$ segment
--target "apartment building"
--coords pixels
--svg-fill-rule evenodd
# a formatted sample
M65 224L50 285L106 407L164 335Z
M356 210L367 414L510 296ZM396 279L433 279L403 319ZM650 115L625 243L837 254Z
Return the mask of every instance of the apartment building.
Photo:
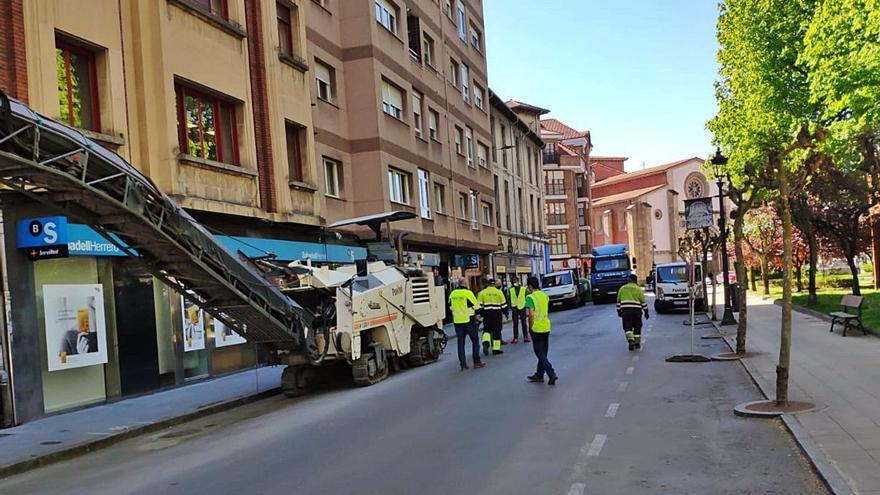
M489 89L490 104L491 149L491 165L494 173L493 184L495 192L496 222L498 237L496 251L492 256L493 273L509 279L519 278L522 282L527 275L545 273L545 257L547 242L544 233L543 203L542 152L544 144L536 130L525 119L537 120L549 110L512 101L505 102Z
M546 143L543 153L543 169L545 185L545 213L550 252L549 256L551 268L555 270L568 269L578 269L584 274L589 273L589 261L592 251L591 202L591 186L593 179L589 166L592 144L590 131L578 131L556 119L541 119L541 137Z
M405 240L410 255L421 254L428 265L437 265L443 277L467 276L474 286L488 267L489 255L497 248L495 198L489 161L491 141L482 2L478 0L352 0L307 2L306 28L312 83L316 89L313 105L316 157L323 172L320 185L325 196L327 221L392 211L413 212L417 218L396 223L393 227L410 232ZM373 232L361 230L363 238L373 238Z
M283 260L310 256L316 261L346 261L349 249L364 257L367 251L353 243L345 249L330 250L320 237L324 199L324 170L316 168L311 89L314 82L310 62L306 60L306 32L303 13L312 0L247 1L243 0L0 0L0 88L51 118L61 120L120 154L219 236L229 249L255 255L270 249ZM16 224L29 219L66 214L19 197L0 193L9 294L7 323L15 327L15 342L7 342L5 372L14 368L15 421L23 422L46 414L171 386L253 365L257 357L254 347L215 329L213 322L166 286L151 277L88 227L66 218L68 243L92 247L59 259L31 261L17 243ZM50 356L56 351L51 318L45 316L45 287L66 287L73 299L85 288L103 292L107 358L86 365L52 369ZM185 307L191 333L184 338Z

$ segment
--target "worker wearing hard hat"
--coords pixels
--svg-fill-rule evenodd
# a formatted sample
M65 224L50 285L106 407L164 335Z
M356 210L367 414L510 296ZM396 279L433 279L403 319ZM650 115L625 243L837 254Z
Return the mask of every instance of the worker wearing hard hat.
M629 282L620 288L617 295L617 309L618 315L622 320L623 328L628 345L630 351L640 348L641 342L642 312L646 320L649 316L648 307L643 289L637 283L638 279L636 275L632 274L629 278Z
M503 354L501 348L502 342L501 337L503 322L503 313L507 307L507 303L504 295L500 288L501 284L501 280L489 280L487 286L478 294L477 298L480 305L480 313L483 319L484 331L482 341L484 355L488 355L490 342L491 340L492 354L497 355Z
M512 309L513 327L513 337L512 344L517 344L519 341L519 328L521 325L524 341L526 343L530 342L528 320L528 313L526 309L526 299L527 295L525 286L522 286L518 278L514 278L513 285L509 290L509 305Z
M551 323L549 316L549 297L541 291L537 277L531 276L526 283L530 292L527 297L526 306L529 316L530 328L534 352L538 360L536 372L527 378L529 382L543 383L545 372L549 377L548 385L555 385L558 377L548 358Z
M480 305L473 293L467 286L464 278L459 278L458 287L449 294L449 304L456 333L458 354L461 370L468 369L465 351L465 337L469 338L472 344L472 357L475 368L481 368L485 366L481 361L479 353L479 342L478 331L475 319L475 310L480 309Z

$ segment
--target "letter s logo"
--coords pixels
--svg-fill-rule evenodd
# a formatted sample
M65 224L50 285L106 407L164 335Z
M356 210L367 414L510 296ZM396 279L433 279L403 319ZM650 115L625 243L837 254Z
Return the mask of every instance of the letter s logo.
M55 244L58 240L57 225L53 222L47 222L43 228L44 235L43 240L47 245Z

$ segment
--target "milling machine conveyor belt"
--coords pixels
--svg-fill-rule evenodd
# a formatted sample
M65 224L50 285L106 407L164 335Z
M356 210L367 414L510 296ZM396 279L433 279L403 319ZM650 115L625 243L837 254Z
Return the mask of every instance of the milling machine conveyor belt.
M148 271L179 291L251 342L273 343L273 347L299 351L305 348L305 333L312 320L310 314L223 248L213 236L181 207L158 189L152 181L119 156L86 137L79 131L37 113L22 103L8 98L0 91L0 184L50 206L88 225L128 254L138 259Z

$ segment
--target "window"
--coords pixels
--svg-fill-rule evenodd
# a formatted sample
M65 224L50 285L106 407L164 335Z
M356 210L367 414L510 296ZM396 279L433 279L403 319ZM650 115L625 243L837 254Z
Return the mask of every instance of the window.
M413 14L408 9L407 18L407 24L408 40L410 55L413 60L418 63L421 63L422 59L422 45L420 36L421 32L420 25L420 21L419 17Z
M322 7L326 8L327 4L327 0L314 0L312 1Z
M523 199L523 189L519 186L518 191L517 200L518 198L519 216L520 221L519 224L519 230L522 234L525 231L526 217L523 211L524 204Z
M423 48L423 60L426 65L433 67L434 65L434 41L427 33L423 33L423 38L422 42Z
M303 162L304 164L303 148L304 128L294 123L286 122L285 127L287 148L289 175L290 180L301 182L305 180Z
M404 204L410 204L410 175L404 172L391 168L388 170L389 190L389 197L392 202Z
M397 16L398 10L396 6L387 0L375 0L375 15L376 21L389 31L396 34L397 32Z
M458 88L459 82L459 78L460 68L458 63L454 60L450 59L450 82L454 87Z
M293 55L293 34L291 8L288 6L279 2L276 5L276 14L279 43L279 49L282 54L289 55Z
M339 177L339 163L336 161L325 157L323 160L324 171L325 193L328 196L336 198L340 198Z
M565 195L565 188L563 171L559 170L551 170L546 172L545 173L545 193L548 195Z
M463 4L459 1L456 2L457 14L457 22L459 38L463 41L465 41L467 36L466 17L465 8Z
M220 17L224 19L228 18L227 0L191 0L192 3L209 13Z
M490 128L492 148L492 158L493 162L497 162L497 149L496 130L495 132L496 126L495 116L490 116Z
M474 156L473 135L473 131L470 127L466 127L465 133L466 145L466 152L467 162L468 166L474 166Z
M583 204L579 204L578 207L578 226L581 227L587 226L586 225L585 213L586 209Z
M501 206L502 204L499 197L501 191L499 185L499 177L496 173L494 176L494 193L496 209L496 224L499 228L501 225Z
M619 230L622 231L626 231L627 229L627 211L625 210L620 210L619 213Z
M180 148L183 153L205 159L234 164L238 164L238 154L236 113L235 104L205 94L181 85L176 85L176 92L178 111L178 127Z
M467 218L467 213L468 195L465 193L459 193L459 217L463 220Z
M400 89L387 81L383 81L383 111L387 114L392 116L398 119L402 119L403 107L403 94Z
M550 255L564 255L568 254L567 233L565 232L553 232L550 237Z
M429 134L431 138L436 141L439 141L438 129L439 117L438 112L430 108L428 111L429 116L429 120L428 124L429 128Z
M445 4L444 9L445 14L451 19L453 15L453 12L451 0L445 0Z
M533 194L529 194L530 201L529 199L530 209L529 208L530 216L530 231L535 234L536 231L536 226L535 221L536 217L535 208L535 198Z
M514 158L516 165L516 171L518 176L522 177L522 164L519 143L519 138L515 136L514 141L514 146L513 148Z
M470 103L469 90L469 69L467 65L461 63L460 68L461 75L460 78L462 96L465 103Z
M548 225L567 225L566 212L566 207L564 202L547 202L545 206L547 217L547 221Z
M463 131L460 127L456 126L455 129L455 149L457 154L463 155L462 143L463 141Z
M442 214L445 210L444 206L445 202L445 186L442 184L434 183L433 187L434 197L434 207L436 212Z
M431 217L429 182L429 176L428 172L420 168L418 171L419 194L420 214L422 218L430 219Z
M58 41L56 48L56 69L58 82L60 115L61 120L73 127L95 131L101 131L100 124L95 57L94 53Z
M477 51L482 52L482 35L481 31L472 24L471 27L471 44Z
M488 154L488 150L487 146L482 143L478 143L477 150L477 160L480 167L488 168L487 158Z
M477 194L475 190L470 190L470 195L469 193L470 201L471 223L471 227L474 231L479 229L478 208L478 203Z
M510 231L511 228L511 219L512 211L510 197L510 185L508 180L504 180L504 196L503 201L505 212L505 228Z
M482 217L482 221L483 225L488 226L492 226L492 207L489 203L483 202L481 204Z
M477 108L484 110L484 90L479 85L475 84L473 89L474 93L474 102Z
M416 91L413 91L412 96L412 101L413 123L416 136L422 139L423 135L422 103L422 94Z
M610 242L612 239L612 210L606 210L602 213L601 220L602 230L606 243Z
M317 97L322 100L329 102L333 101L335 70L322 62L315 60L315 74L317 90Z

